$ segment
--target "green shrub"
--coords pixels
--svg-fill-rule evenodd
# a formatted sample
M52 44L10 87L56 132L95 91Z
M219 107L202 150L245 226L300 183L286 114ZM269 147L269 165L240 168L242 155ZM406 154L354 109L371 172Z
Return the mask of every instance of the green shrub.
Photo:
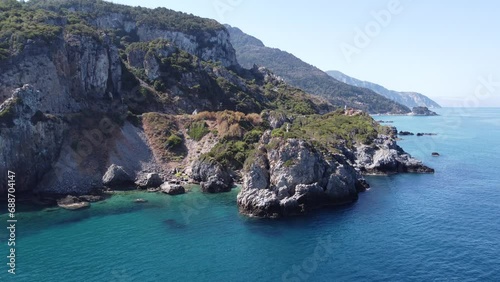
M194 121L189 125L187 133L191 138L197 141L201 140L204 136L210 132L207 125L204 121Z
M165 146L167 149L170 148L174 148L182 144L183 142L182 138L177 135L174 134L167 138L167 140L165 144Z

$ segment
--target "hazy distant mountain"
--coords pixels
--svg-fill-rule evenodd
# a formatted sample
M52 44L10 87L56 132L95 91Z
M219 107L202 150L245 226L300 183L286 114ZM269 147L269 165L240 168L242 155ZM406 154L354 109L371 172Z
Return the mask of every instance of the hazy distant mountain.
M414 92L400 92L387 89L380 85L373 83L356 79L345 74L339 71L327 71L326 73L338 80L353 86L361 87L370 89L381 95L406 106L410 108L422 106L430 108L440 108L441 106L426 96L422 94Z
M245 68L251 68L254 64L266 67L283 78L286 82L307 92L313 94L326 98L333 104L339 107L347 106L364 110L373 113L410 113L409 108L380 95L369 89L353 86L339 81L317 68L304 62L293 55L279 49L266 47L260 40L243 32L240 29L225 25L230 34L230 39L231 43L235 49L238 62Z

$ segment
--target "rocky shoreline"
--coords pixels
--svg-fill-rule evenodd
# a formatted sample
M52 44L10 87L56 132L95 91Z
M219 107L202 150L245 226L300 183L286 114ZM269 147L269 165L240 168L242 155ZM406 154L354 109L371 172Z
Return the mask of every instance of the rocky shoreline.
M369 186L362 175L386 175L398 173L434 173L434 169L430 168L413 158L397 145L394 137L380 134L372 145L358 145L353 151L345 148L343 154L334 154L317 150L308 141L293 139L271 138L269 132L261 138L258 149L250 166L245 169L242 189L238 195L237 200L240 212L249 216L258 217L273 218L301 214L324 206L345 204L355 202L358 198L358 193L366 190Z

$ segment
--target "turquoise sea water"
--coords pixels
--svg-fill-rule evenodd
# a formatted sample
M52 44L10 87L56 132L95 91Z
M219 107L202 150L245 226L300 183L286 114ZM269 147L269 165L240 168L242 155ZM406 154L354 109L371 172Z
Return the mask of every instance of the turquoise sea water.
M500 281L500 109L441 109L437 117L374 116L378 120L392 120L399 130L439 133L437 136L408 136L398 144L436 170L435 175L403 175L367 178L373 188L360 195L359 201L352 205L318 211L307 216L281 220L255 220L239 215L236 206L237 189L225 194L203 195L194 187L192 192L178 196L131 192L122 193L82 211L48 210L18 212L16 277L7 273L7 232L1 227L0 239L2 243L0 263L0 281L282 281ZM145 198L150 201L145 204L131 203L136 198ZM433 151L439 152L441 157L431 157ZM5 223L6 217L2 214L0 221Z

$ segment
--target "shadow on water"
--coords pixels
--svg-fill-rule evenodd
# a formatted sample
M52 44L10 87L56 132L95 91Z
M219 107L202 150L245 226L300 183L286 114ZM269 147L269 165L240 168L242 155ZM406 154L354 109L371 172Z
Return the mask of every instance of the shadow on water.
M182 223L174 219L167 219L162 222L170 229L185 229L187 226L187 224Z

